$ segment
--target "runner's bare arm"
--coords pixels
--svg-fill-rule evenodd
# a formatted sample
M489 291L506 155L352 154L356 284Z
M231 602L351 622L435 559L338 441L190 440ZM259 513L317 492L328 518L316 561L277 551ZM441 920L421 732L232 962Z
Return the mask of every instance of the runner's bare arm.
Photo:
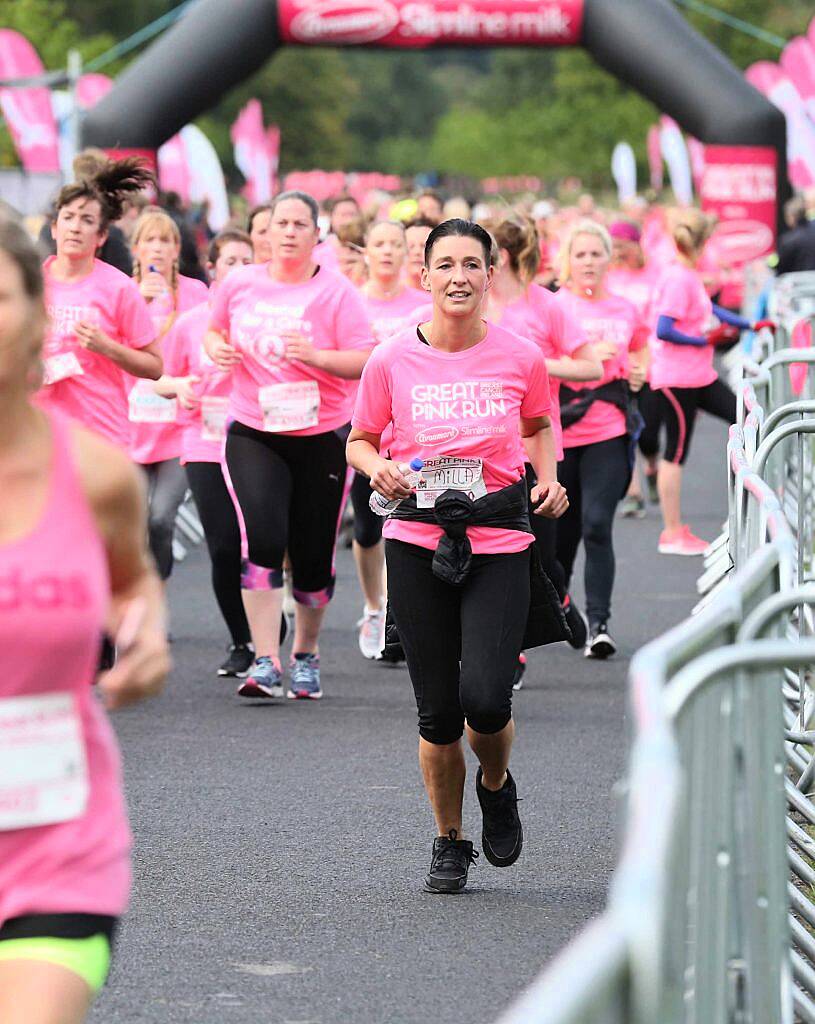
M304 363L343 379L355 380L359 378L373 348L346 350L318 349L308 339L301 335L293 333L285 336L286 348L286 358Z
M586 343L576 350L569 356L562 356L557 359L546 359L548 376L563 380L577 382L587 382L601 379L603 374L602 362L596 354L591 344Z
M395 462L382 457L379 453L381 435L370 433L353 428L347 441L346 454L348 463L360 473L370 478L371 487L390 500L408 497L411 492L408 482Z
M568 500L565 489L557 480L556 459L554 437L549 416L545 416L532 419L521 418L520 425L521 433L528 458L536 474L537 483L530 494L535 514L542 515L548 518L558 518L568 509Z
M231 370L234 365L242 360L242 355L230 342L227 336L218 330L211 328L207 332L204 339L204 348L208 355L219 368L225 371Z
M105 546L110 574L112 603L111 630L118 649L118 659L114 668L99 677L99 686L108 708L117 708L160 691L171 666L166 637L166 609L161 585L146 548L145 496L143 486L135 468L123 453L83 430L75 430L75 446L81 478Z
M115 341L97 326L85 323L79 323L74 328L76 336L81 346L89 351L95 352L108 358L126 372L135 377L145 378L157 380L162 374L162 362L158 340L140 349L135 349Z

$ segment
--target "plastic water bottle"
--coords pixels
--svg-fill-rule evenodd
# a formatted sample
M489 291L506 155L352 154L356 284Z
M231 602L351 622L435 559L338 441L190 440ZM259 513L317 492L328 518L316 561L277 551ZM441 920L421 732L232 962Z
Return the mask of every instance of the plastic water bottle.
M388 516L400 503L404 499L387 499L377 491L373 491L369 500L369 506L374 513L383 517ZM409 464L400 464L399 469L405 476L411 489L415 488L420 478L424 464L422 460L414 457Z

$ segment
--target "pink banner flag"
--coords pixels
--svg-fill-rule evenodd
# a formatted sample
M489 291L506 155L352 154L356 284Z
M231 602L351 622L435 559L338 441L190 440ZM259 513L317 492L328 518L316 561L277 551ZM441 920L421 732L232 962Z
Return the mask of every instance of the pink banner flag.
M185 204L189 204L191 197L191 175L187 160L187 155L183 141L180 134L176 134L160 147L158 151L158 179L160 189L165 192L176 192Z
M60 169L57 126L52 107L49 89L44 86L0 88L0 105L23 167L29 172L58 173ZM44 72L43 64L31 44L20 33L7 29L0 29L0 79L6 80L39 76Z
M278 190L278 178L280 154L281 132L278 125L270 125L267 130L266 136L271 168L271 191L273 196Z
M647 139L647 152L650 174L650 183L653 190L660 191L663 186L663 162L661 144L661 133L659 125L654 125L648 130Z
M745 72L746 79L784 113L787 121L787 153L789 178L795 188L803 189L815 184L815 127L808 117L802 97L791 80L779 66L769 61L760 61L750 66Z
M104 98L113 86L113 81L106 75L95 73L89 73L81 76L77 84L77 96L79 104L84 110L89 110Z
M687 136L686 140L689 154L694 185L697 193L700 191L701 182L705 171L705 147L699 140L691 136Z
M267 202L273 195L276 168L273 164L269 138L263 124L262 106L259 100L253 98L242 109L232 127L230 134L234 147L235 162L246 180L245 196L252 205Z
M782 53L780 64L802 98L808 114L811 120L815 120L815 49L807 38L797 37L789 42Z

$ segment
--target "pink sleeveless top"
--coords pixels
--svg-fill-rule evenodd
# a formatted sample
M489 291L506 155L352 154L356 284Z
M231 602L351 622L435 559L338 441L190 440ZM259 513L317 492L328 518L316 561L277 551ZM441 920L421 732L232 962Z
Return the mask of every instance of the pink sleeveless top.
M84 746L88 785L87 803L73 820L15 828L6 820L0 830L0 926L7 918L36 913L83 913L119 916L126 908L130 886L130 835L124 803L118 747L111 727L92 686L110 595L107 561L99 532L69 451L71 429L66 420L50 416L53 450L49 494L39 522L28 535L0 547L0 709L12 707L11 700L54 694L68 695L79 724L79 743Z

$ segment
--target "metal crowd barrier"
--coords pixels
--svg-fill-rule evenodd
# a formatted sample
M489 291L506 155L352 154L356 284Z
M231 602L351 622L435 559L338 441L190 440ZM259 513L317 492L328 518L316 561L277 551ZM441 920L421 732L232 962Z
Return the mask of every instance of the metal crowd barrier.
M626 787L624 841L605 910L567 947L500 1019L500 1024L766 1024L815 1023L815 682L815 529L812 506L815 471L815 369L808 373L801 395L793 395L789 365L815 362L815 351L788 348L792 324L787 319L774 338L761 337L754 358L746 360L738 391L738 415L727 442L728 516L720 537L709 547L699 588L703 596L691 617L635 654L628 679L634 734ZM775 308L815 313L815 274L798 281L781 280Z

